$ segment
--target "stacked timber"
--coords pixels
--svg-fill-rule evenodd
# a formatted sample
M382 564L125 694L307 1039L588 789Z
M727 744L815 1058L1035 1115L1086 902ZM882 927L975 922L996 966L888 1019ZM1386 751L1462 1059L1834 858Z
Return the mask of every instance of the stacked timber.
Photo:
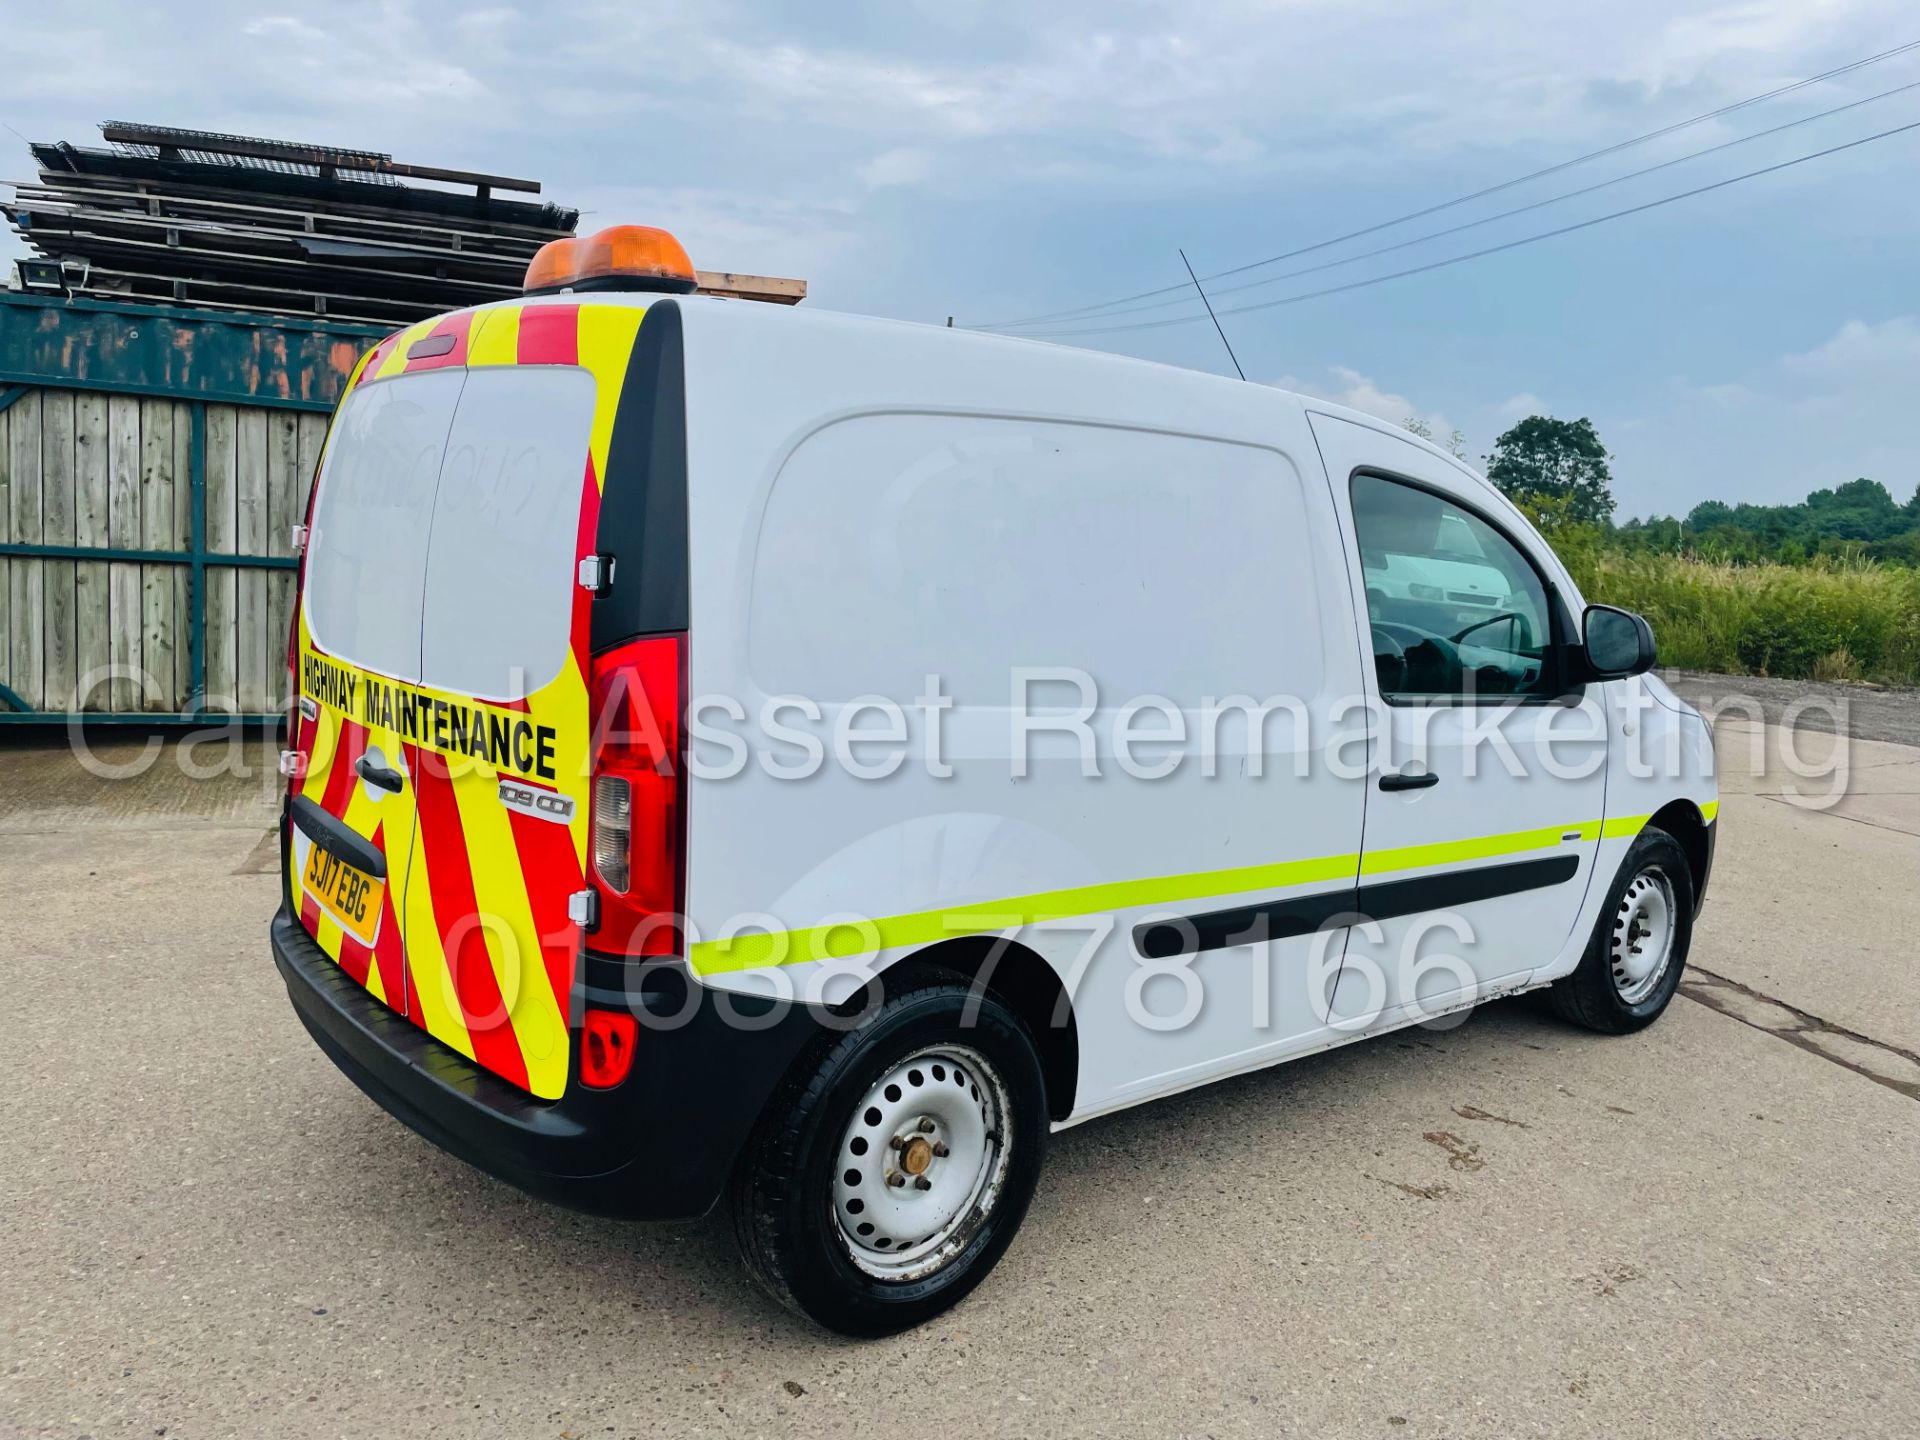
M0 212L49 268L43 285L70 295L398 326L443 312L519 294L527 263L543 243L575 233L578 210L508 195L540 193L537 180L399 162L385 153L123 122L102 124L106 148L35 142L36 179L16 182ZM804 281L722 272L700 272L703 292L790 304L805 297Z
M67 293L101 298L155 300L206 308L303 315L393 325L518 293L527 262L542 243L574 232L578 211L546 203L500 198L499 191L538 193L538 181L399 163L387 154L111 121L100 128L110 148L34 143L38 180L16 183L14 200L0 208L17 233L45 259L60 263Z

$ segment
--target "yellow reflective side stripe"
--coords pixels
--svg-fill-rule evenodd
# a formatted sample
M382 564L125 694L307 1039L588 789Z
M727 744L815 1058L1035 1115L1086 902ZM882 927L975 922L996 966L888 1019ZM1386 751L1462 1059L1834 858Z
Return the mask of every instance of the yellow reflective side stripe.
M995 901L794 931L752 933L695 944L691 964L700 973L718 973L812 960L855 956L886 948L916 945L1095 913L1258 890L1354 878L1360 857L1348 854L1177 876L1062 889Z
M791 931L761 932L695 943L689 960L697 973L714 974L821 959L842 958L1096 913L1194 900L1448 864L1556 847L1574 840L1591 843L1605 835L1636 834L1650 816L1636 816L1606 822L1592 821L1370 852L1364 858L1349 854L1044 892L999 901Z
M1602 833L1605 838L1616 838L1636 836L1652 817L1649 813L1644 815L1626 816L1609 818L1605 823Z
M1368 851L1363 858L1361 874L1369 875L1491 857L1557 846L1573 837L1585 842L1599 838L1601 827L1596 820L1458 840Z
M1717 817L1720 802L1716 799L1701 804L1700 809L1704 822L1713 823Z

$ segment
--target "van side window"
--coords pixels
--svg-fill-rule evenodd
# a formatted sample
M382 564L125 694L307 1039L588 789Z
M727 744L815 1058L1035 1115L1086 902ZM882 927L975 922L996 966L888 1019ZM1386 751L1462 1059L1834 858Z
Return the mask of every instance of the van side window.
M1352 502L1380 689L1386 699L1412 701L1544 693L1551 687L1549 606L1544 583L1533 565L1511 540L1478 516L1426 489L1362 472L1352 480Z

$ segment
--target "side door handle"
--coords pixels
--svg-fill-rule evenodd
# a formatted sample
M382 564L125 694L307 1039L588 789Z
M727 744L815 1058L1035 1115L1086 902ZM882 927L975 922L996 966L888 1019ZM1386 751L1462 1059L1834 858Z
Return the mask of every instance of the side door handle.
M1397 772L1389 772L1382 775L1379 780L1379 789L1388 792L1413 790L1431 787L1439 782L1439 774L1432 772L1405 773Z
M363 755L356 763L356 772L370 784L391 793L397 793L403 788L404 780L400 773L377 763L371 757Z

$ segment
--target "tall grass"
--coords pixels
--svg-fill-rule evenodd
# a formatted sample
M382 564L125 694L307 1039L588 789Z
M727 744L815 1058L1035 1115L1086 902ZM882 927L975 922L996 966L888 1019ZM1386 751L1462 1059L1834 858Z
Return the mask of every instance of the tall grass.
M1860 679L1907 685L1920 684L1920 571L1863 560L1826 560L1795 566L1768 564L1735 565L1678 555L1624 553L1607 548L1597 535L1583 535L1572 526L1551 536L1589 602L1614 604L1643 613L1655 629L1661 664L1724 673L1823 679Z

